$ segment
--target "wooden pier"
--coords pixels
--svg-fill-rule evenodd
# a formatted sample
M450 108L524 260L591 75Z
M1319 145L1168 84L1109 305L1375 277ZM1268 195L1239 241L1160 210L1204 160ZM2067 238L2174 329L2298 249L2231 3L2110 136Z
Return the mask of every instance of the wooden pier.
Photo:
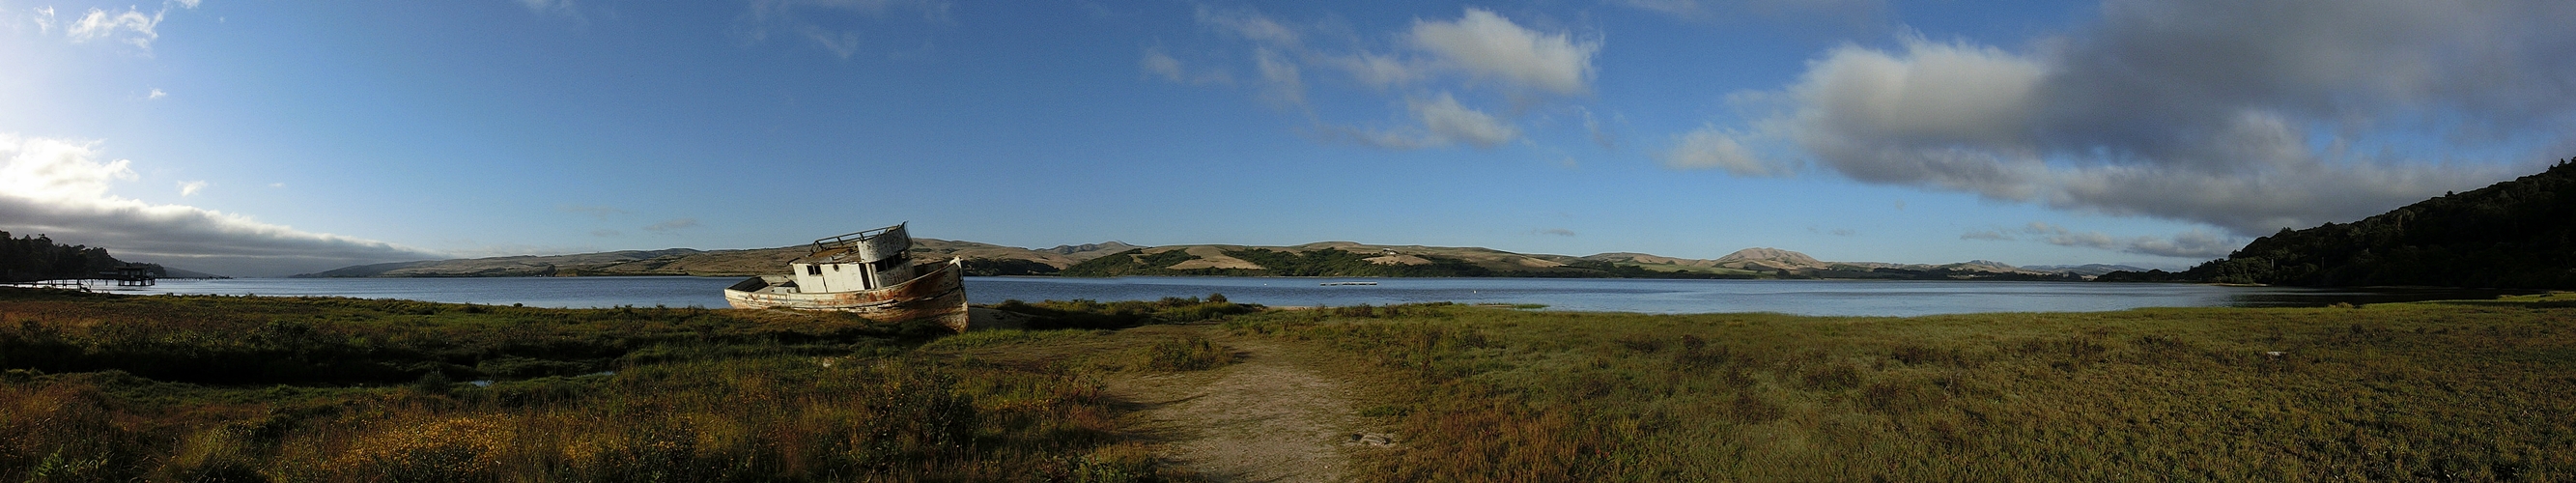
M49 288L85 291L92 291L94 287L106 286L111 284L116 287L145 287L157 285L157 278L150 273L150 265L121 265L110 271L100 272L94 277L38 280L0 283L0 286L7 286L37 288Z

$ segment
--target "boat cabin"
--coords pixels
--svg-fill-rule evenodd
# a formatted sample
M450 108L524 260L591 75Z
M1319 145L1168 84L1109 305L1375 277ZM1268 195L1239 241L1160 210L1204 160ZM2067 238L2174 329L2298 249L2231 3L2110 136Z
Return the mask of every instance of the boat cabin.
M908 252L912 244L903 224L815 240L811 253L790 262L792 285L796 292L809 293L845 292L880 289L913 279L916 274Z

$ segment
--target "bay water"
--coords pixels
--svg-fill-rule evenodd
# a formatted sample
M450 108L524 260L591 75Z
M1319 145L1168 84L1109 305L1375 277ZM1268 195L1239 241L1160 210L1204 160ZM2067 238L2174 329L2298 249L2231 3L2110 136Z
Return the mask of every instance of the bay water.
M2495 291L2439 289L2335 289L2158 284L2062 282L1815 280L1673 280L1627 279L1180 277L1067 278L1048 277L966 277L969 302L988 305L1006 300L1152 300L1168 297L1205 297L1219 292L1234 302L1281 306L1336 306L1442 302L1478 304L1538 304L1550 310L1674 313L1770 312L1804 315L1887 316L1998 312L2085 312L2150 307L2271 307L2495 297ZM566 308L641 307L726 307L720 291L740 277L530 277L522 278L264 278L161 281L157 286L112 290L119 293L353 297ZM1376 282L1372 285L1324 285L1352 281Z

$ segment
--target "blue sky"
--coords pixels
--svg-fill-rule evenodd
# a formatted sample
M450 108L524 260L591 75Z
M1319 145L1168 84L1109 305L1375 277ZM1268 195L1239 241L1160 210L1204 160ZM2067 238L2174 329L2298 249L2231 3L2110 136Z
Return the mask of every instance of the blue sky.
M1890 2L1867 0L1652 0L1477 2L960 2L909 0L302 2L0 0L0 230L110 248L124 258L234 275L273 276L381 261L635 249L772 247L909 220L918 236L1033 247L1104 241L1281 245L1330 240L1457 246L1578 255L1622 250L1703 259L1761 245L1832 260L1937 263L1984 259L2024 265L2110 262L2176 267L2215 257L2275 230L2350 221L2428 197L2525 175L2576 153L2576 30L2576 5L2552 1L2443 2L2323 1Z

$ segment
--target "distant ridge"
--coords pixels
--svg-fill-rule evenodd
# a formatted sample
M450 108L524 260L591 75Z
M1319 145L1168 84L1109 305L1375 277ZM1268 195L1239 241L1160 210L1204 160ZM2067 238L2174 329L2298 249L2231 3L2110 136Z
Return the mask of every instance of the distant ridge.
M1803 253L1773 248L1748 248L1714 260L1674 258L1640 253L1606 253L1582 257L1516 253L1486 248L1367 244L1342 240L1290 246L1186 245L1147 247L1115 241L1034 249L916 237L912 256L918 260L965 259L968 275L1128 276L1132 275L1554 277L1695 278L1783 278L1996 279L2060 280L2084 276L2070 272L2030 270L1986 260L1940 265L1821 261ZM788 261L807 253L804 245L764 249L707 251L682 249L402 262L352 266L297 277L463 277L679 275L702 276L742 276L778 273Z
M1108 242L1073 245L1062 245L1037 251L1053 253L1064 255L1080 260L1086 260L1100 256L1144 247L1117 241L1108 241Z
M2049 272L2070 273L2092 276L2096 276L2119 271L2144 272L2151 269L2128 265L2110 264L2084 264L2082 265L2043 265L2023 266L2024 269Z
M384 263L354 266L294 276L301 278L330 277L493 277L562 276L747 276L782 272L789 261L808 252L803 244L777 248L705 251L692 249L636 250L548 256L516 256ZM1080 261L1068 255L981 243L915 238L912 253L916 259L945 261L951 256L968 259L967 273L973 275L1016 275L1049 274Z
M1784 269L1791 270L1827 268L1831 265L1803 253L1766 247L1744 249L1731 253L1716 260L1719 266L1743 269L1780 270Z

